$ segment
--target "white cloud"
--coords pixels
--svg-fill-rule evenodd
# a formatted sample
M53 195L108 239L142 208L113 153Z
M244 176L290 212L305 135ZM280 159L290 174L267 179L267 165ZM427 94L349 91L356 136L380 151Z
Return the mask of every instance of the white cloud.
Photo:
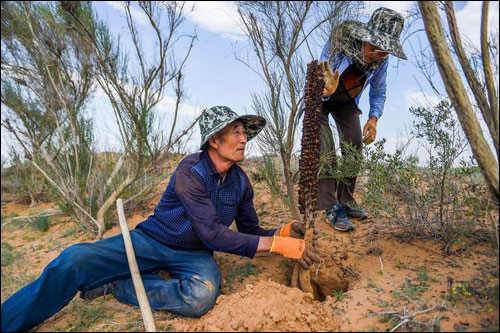
M173 116L175 108L176 102L176 98L166 95L164 95L160 101L155 107L157 111L165 113ZM100 85L96 85L96 89L94 93L94 103L98 105L98 110L107 109L113 111L107 95ZM202 109L199 107L189 104L184 103L180 103L179 108L179 115L184 116L189 118L193 118L197 116L201 113ZM132 91L135 89L140 88L140 86L135 86L131 83L122 83L122 87L127 91ZM114 92L115 98L120 99L115 92Z
M371 15L372 12L376 9L380 7L385 7L394 10L398 12L404 16L406 16L408 10L413 9L412 8L415 2L413 1L365 1L367 15Z
M241 40L244 38L244 34L237 22L239 15L237 12L237 6L234 2L222 1L196 1L194 5L194 10L187 15L188 19L198 24L203 28L209 31L221 34L222 37L228 38L234 40Z
M418 143L413 140L410 143L410 137L406 135L398 135L399 136L385 138L386 142L384 146L385 152L393 154L398 149L400 149L406 146L406 153L410 154L415 155L418 150Z
M168 96L164 96L162 100L157 104L156 108L158 111L167 113L169 115L173 116L175 111L176 99L172 97ZM198 107L188 104L181 103L179 106L179 115L193 118L197 116L201 113L202 109Z
M440 97L433 94L425 94L420 91L409 90L404 92L405 100L407 108L412 107L418 107L423 106L421 107L435 106L441 101Z
M130 8L130 10L133 20L138 24L142 25L146 25L150 22L146 15L141 10L137 9L133 3L132 1ZM120 1L106 1L106 4L111 7L119 11L124 15L125 15L124 6Z
M90 116L94 119L96 134L98 141L99 149L109 150L120 149L121 145L119 137L119 131L115 116L108 97L100 86L97 86L94 96L93 104L90 109ZM155 106L155 117L159 128L170 129L174 116L175 105L176 101L174 97L164 96L160 102ZM176 127L176 133L188 126L203 110L199 107L182 102L179 106L179 110ZM191 140L197 144L199 143L200 137L196 124ZM123 84L128 91L134 87L130 84ZM195 151L194 147L191 151Z
M456 10L456 18L459 30L463 41L467 40L471 41L476 48L480 49L480 27L481 23L482 1L468 1L466 5L460 10ZM488 17L488 34L499 30L499 1L490 1Z

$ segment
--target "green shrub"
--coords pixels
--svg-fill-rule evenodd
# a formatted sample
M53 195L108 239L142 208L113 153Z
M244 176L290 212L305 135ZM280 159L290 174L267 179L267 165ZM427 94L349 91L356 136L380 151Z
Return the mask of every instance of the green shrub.
M7 266L12 263L12 261L16 258L15 254L13 250L13 246L12 246L6 242L2 242L1 245L1 266Z
M40 216L29 219L29 226L33 229L42 232L46 232L49 228L50 224L49 219L47 216Z
M408 240L415 238L429 238L442 241L446 252L450 249L450 245L469 235L479 226L478 221L486 219L494 205L490 199L488 189L484 180L477 172L477 165L471 161L460 160L460 167L455 167L468 146L460 127L454 116L451 105L448 101L443 101L433 108L410 108L416 118L411 134L428 150L429 158L423 166L419 165L417 157L405 154L406 147L401 147L393 154L384 153L385 140L378 141L374 146L365 148L362 170L367 179L364 183L363 204L375 215L385 213L395 225L401 227L404 238Z
M275 161L276 157L272 155L263 155L262 160L258 163L257 167L257 171L260 176L264 181L266 186L273 196L278 197L286 206L290 207L290 201L288 195L282 191L282 184L281 175Z

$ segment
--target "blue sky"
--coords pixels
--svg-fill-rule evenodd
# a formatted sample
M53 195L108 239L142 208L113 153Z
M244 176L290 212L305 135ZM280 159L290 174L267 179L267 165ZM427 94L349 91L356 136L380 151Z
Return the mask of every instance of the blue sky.
M184 32L191 33L196 30L198 37L186 65L185 82L187 97L183 102L181 124L187 124L192 117L203 109L215 105L227 105L240 114L251 113L251 93L262 89L263 83L256 74L235 59L234 50L253 56L249 50L247 40L242 36L235 20L237 16L235 3L230 2L206 1L193 3L195 8L181 27ZM387 97L384 114L379 121L377 139L384 138L388 140L386 147L388 151L393 151L398 138L406 138L405 128L409 128L413 119L408 107L424 104L422 89L427 93L430 103L439 100L430 89L428 84L413 64L415 58L411 46L418 47L418 41L427 46L425 31L415 34L402 45L409 59L408 61L399 61L394 57L390 58L387 82ZM98 90L92 109L92 113L98 124L98 137L101 143L106 142L110 148L116 147L117 141L114 137L117 133L110 107ZM460 32L477 45L479 38L479 27L481 8L481 2L455 2ZM93 3L98 15L108 23L114 35L121 34L123 43L127 40L126 22L119 2L104 1ZM395 1L366 2L367 9L362 21L366 23L371 12L378 7L389 7L406 16L408 10L414 9L415 2ZM158 110L159 118L168 123L172 116L173 99L166 95ZM498 1L490 4L490 32L493 28L498 32ZM363 111L361 122L363 126L367 119L368 111L368 87L361 98L360 107ZM198 127L189 145L191 151L195 151L200 139ZM415 146L411 148L421 159L425 159L425 153ZM140 28L144 19L137 10L136 18ZM316 53L318 58L323 45L316 45ZM185 50L185 46L179 43L178 48L181 53ZM4 142L9 140L2 140L2 155L5 153ZM441 79L437 74L436 81L441 87ZM423 27L415 25L412 30ZM2 139L6 136L2 130Z

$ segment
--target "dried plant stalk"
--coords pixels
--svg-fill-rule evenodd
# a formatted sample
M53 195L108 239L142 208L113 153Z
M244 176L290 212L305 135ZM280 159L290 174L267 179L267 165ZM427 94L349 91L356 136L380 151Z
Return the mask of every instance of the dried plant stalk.
M316 216L317 189L318 181L317 177L320 163L320 125L319 118L321 114L324 84L323 75L318 62L316 60L308 64L307 69L305 100L306 107L303 124L303 129L301 151L301 157L299 163L300 178L299 185L299 207L307 230L305 240L312 243L314 221ZM310 270L302 270L297 262L292 275L291 284L294 287L298 287L305 292L311 293L317 298L317 293L310 276Z
M305 103L306 107L303 124L303 130L301 146L301 157L299 163L300 178L299 185L299 207L307 229L312 228L316 213L317 189L318 181L317 177L320 163L320 125L319 118L321 114L322 104L322 97L324 86L323 74L317 61L315 60L307 65L307 69Z

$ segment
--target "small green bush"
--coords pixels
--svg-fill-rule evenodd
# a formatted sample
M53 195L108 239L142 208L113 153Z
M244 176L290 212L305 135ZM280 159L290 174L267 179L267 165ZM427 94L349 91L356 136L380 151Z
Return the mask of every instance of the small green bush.
M16 256L11 245L5 242L2 242L1 247L1 266L7 266L12 263Z
M39 217L31 218L29 220L29 226L34 230L36 230L42 232L46 232L49 228L50 224L49 219L47 216L37 216Z
M481 221L486 220L493 206L485 181L477 171L477 166L473 160L465 161L461 156L468 148L467 142L457 121L450 103L444 100L433 108L411 108L410 112L415 116L411 140L416 139L429 152L429 159L422 165L415 156L406 154L407 145L397 149L394 154L389 154L384 151L384 139L365 149L365 156L361 175L367 178L363 183L363 205L375 216L383 214L389 218L391 222L400 228L404 239L424 238L438 240L444 243L445 252L449 252L450 245L470 236L478 229L491 228Z

